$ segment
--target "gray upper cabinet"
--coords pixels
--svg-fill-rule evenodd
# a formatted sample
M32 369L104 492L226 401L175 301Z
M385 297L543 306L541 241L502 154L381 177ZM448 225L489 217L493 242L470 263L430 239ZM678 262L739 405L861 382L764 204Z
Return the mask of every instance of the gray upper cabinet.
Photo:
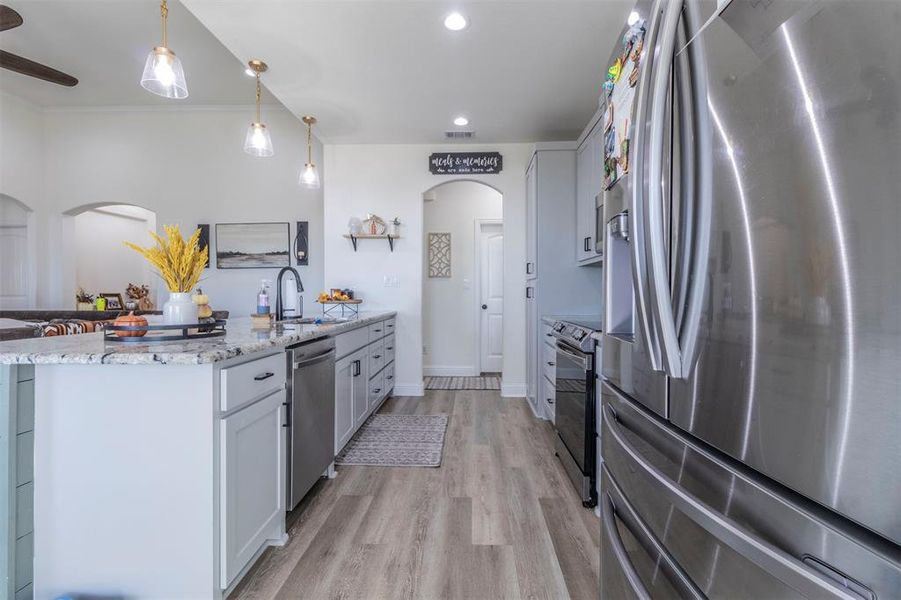
M538 233L537 197L538 193L537 186L537 161L533 157L526 174L526 251L526 262L524 266L524 271L527 279L531 280L537 278L537 261L538 245L537 241Z
M575 252L576 262L581 265L600 264L603 255L596 250L595 211L595 198L602 191L603 175L603 125L602 112L598 111L593 117L582 136L577 152L576 167L576 204L575 217L576 221Z

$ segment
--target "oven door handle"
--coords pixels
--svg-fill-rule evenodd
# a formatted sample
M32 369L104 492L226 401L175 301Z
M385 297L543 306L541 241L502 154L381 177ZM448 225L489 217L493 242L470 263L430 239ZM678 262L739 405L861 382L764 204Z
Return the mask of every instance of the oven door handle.
M577 354L565 347L559 340L556 345L556 351L575 361L581 365L584 371L590 371L592 368L592 361L590 355L581 355Z

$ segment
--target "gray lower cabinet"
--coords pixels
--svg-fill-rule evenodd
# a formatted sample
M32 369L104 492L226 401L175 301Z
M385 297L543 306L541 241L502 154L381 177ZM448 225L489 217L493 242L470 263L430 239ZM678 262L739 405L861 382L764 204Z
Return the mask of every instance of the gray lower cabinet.
M341 334L337 338L338 359L336 363L336 415L335 454L339 453L360 427L379 407L394 388L395 328L396 320L392 318L372 324L365 328Z
M353 412L353 426L348 440L364 421L367 417L367 412L369 408L367 396L367 387L368 375L370 371L369 366L369 352L368 348L364 348L352 355L355 368L352 374L352 381L351 385Z
M0 365L0 450L4 455L0 461L0 487L0 509L4 514L0 520L0 531L4 540L0 545L0 572L3 582L1 597L23 600L32 598L33 560L33 483L34 367L29 365Z
M221 513L225 517L222 522L221 551L222 561L221 586L224 590L231 584L278 528L279 521L284 519L286 499L285 481L286 471L285 432L283 403L285 399L285 390L279 390L220 421L221 489L220 493Z

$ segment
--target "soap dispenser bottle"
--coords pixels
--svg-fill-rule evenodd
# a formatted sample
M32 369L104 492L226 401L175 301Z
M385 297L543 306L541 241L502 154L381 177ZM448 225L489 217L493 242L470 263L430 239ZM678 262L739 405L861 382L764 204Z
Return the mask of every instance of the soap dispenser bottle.
M257 297L257 315L270 315L270 301L268 289L268 280L263 279L261 282L261 287Z

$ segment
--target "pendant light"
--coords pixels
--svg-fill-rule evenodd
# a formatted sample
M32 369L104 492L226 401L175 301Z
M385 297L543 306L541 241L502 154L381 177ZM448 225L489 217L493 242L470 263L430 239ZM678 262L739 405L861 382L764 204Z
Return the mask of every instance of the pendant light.
M141 86L152 93L168 98L181 99L188 97L188 91L183 69L180 61L173 51L168 48L167 27L168 9L166 0L161 0L160 9L161 18L162 40L161 45L153 48L147 56L141 80Z
M301 120L307 125L307 139L308 159L300 176L300 184L311 189L319 189L321 184L318 172L312 158L312 136L311 131L312 125L318 121L314 116L304 115Z
M265 62L258 60L251 60L248 64L251 71L255 73L256 85L256 119L249 127L245 138L244 147L244 151L254 156L261 157L271 157L274 153L272 143L269 131L261 119L261 74L267 71L268 67Z

